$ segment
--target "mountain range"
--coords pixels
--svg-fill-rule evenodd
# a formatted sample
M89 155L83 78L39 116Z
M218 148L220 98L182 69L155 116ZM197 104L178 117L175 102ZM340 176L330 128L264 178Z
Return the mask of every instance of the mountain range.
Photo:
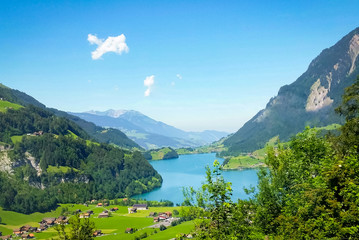
M122 131L131 139L141 146L147 149L166 147L180 148L181 147L194 147L212 143L228 135L229 133L211 130L207 130L202 132L187 132L151 118L137 111L131 110L111 110L104 111L92 111L80 113L69 113L79 117L87 121L92 122L101 127L118 129Z
M265 145L267 141L278 135L281 141L288 141L290 137L303 130L307 126L314 127L320 127L335 123L343 124L343 119L335 113L334 109L340 104L344 89L352 84L359 73L359 28L356 28L331 47L323 50L310 64L306 72L304 73L293 83L280 88L277 96L270 99L265 109L261 110L251 119L247 122L234 134L224 141L224 145L228 147L229 154L248 152L261 148Z

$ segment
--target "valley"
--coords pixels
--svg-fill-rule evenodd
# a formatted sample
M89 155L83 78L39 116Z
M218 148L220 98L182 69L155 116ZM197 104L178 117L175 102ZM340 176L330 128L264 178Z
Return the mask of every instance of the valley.
M298 1L294 2L210 1L76 1L0 1L1 37L0 82L0 239L37 239L82 240L97 239L160 240L211 239L215 240L340 239L359 239L359 38L358 15L353 0L333 2Z

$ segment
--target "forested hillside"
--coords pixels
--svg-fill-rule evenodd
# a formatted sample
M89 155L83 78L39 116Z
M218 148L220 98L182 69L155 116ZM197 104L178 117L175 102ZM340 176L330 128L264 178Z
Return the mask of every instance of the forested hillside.
M24 106L32 105L40 108L45 109L53 113L58 116L66 118L70 120L75 123L79 126L92 138L99 142L104 143L114 144L121 147L129 149L135 148L138 149L142 149L140 146L130 139L122 132L116 129L106 129L95 125L80 118L59 110L46 108L46 106L38 101L32 97L24 93L17 90L11 89L1 84L0 85L0 98L8 101L13 103L17 103Z
M196 239L359 239L359 144L359 76L354 85L346 89L343 98L343 103L335 110L346 119L339 136L328 135L324 137L317 134L316 129L308 128L295 136L286 144L279 144L276 148L272 147L268 148L266 162L268 168L264 168L259 171L259 181L256 191L252 189L246 190L251 197L249 200L241 200L233 203L230 198L232 191L231 183L225 182L221 174L219 162L215 162L213 170L207 168L207 180L198 191L187 191L187 204L194 206L186 212L187 217L197 218L195 234Z
M160 186L162 182L162 178L144 158L140 152L136 151L123 150L107 144L101 144L92 140L90 136L79 126L66 118L57 116L50 111L31 105L20 106L19 104L14 105L4 104L3 111L0 111L0 206L10 210L26 213L38 211L47 211L53 208L59 203L80 203L92 199L126 197L148 191ZM11 101L18 103L16 96L3 94L0 101L4 103ZM14 108L5 106L19 106Z

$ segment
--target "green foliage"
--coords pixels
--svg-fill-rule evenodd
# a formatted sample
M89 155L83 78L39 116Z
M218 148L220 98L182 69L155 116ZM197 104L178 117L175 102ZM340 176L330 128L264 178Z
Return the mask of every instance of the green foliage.
M5 112L9 109L12 109L17 110L23 107L23 106L9 102L8 101L0 100L0 112Z
M82 129L72 122L64 118L58 117L48 111L32 106L28 106L15 111L10 109L5 113L0 113L0 140L13 147L8 153L14 165L14 175L8 176L2 173L0 175L0 190L4 193L0 197L0 205L7 209L25 213L37 211L43 212L55 208L57 203L82 202L93 199L106 198L114 198L130 196L148 191L160 186L162 182L162 178L143 157L140 152L130 152L105 144L88 144L89 137ZM33 164L37 164L42 168L37 170L30 164L28 159L32 159Z
M59 237L62 240L83 240L94 239L93 232L94 234L95 227L95 223L91 220L88 218L79 219L79 215L76 215L71 218L69 222L70 224L70 230L68 234L65 230L65 224L61 223L55 227Z
M144 157L148 160L160 160L167 159L178 158L178 155L176 151L170 147L164 147L164 148L153 150L146 151L144 154Z
M258 174L259 182L254 198L233 204L228 198L223 180L217 180L218 173L214 170L214 177L207 173L207 181L202 187L205 191L199 194L192 190L186 192L192 194L197 200L196 210L191 213L184 213L185 216L196 217L196 239L342 239L359 239L359 169L358 136L359 82L359 78L354 85L346 89L343 103L337 110L346 117L347 121L341 129L341 135L337 137L333 136L323 137L316 129L306 128L303 132L299 133L286 144L279 144L268 148L266 162L268 169L261 169ZM193 203L187 199L188 204ZM207 201L211 199L215 202Z

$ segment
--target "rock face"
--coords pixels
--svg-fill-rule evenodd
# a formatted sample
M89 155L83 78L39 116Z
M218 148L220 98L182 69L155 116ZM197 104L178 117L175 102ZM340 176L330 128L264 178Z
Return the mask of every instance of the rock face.
M229 149L230 152L248 152L263 147L266 142L273 137L279 135L281 141L287 141L293 135L302 130L307 126L324 126L334 123L341 123L344 121L339 116L335 114L334 110L340 103L344 88L352 84L359 73L359 57L359 27L344 37L333 46L322 51L310 64L306 72L299 77L296 81L291 84L281 87L277 96L271 99L265 108L258 113L231 137L227 139L224 143Z

